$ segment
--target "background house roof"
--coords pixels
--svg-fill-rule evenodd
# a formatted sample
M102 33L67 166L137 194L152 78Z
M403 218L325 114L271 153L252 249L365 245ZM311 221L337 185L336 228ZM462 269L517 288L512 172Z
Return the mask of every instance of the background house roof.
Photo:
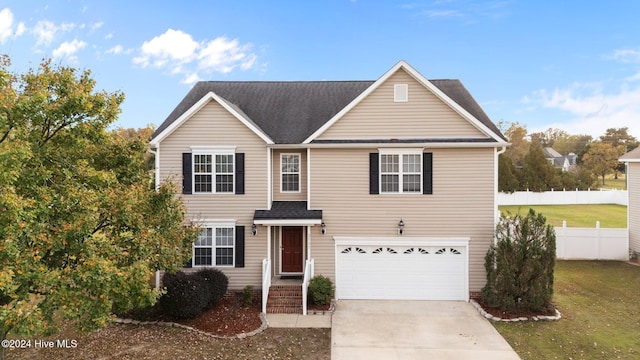
M623 161L639 161L640 159L640 147L630 151L624 155L620 157L620 160Z
M266 134L277 144L300 144L375 82L373 81L315 81L293 82L235 82L201 81L196 84L153 134L152 138L155 138L208 93L213 92L237 109ZM494 132L504 138L496 126L488 117L459 80L430 80L430 82L477 119Z

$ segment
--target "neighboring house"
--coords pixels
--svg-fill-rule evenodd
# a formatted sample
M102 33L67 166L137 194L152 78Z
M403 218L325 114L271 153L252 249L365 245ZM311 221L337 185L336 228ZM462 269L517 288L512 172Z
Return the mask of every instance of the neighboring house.
M485 283L484 257L493 240L496 206L498 154L509 144L459 80L428 80L403 60L375 81L230 82L198 82L155 132L150 143L156 152L157 181L170 179L181 184L188 217L204 228L193 248L192 268L215 266L228 274L231 290L251 285L259 289L274 277L303 275L305 270L332 278L338 299L397 299L468 300L470 292L479 292Z
M545 147L543 150L546 158L555 168L559 169L564 172L566 172L574 168L576 164L576 155L573 153L568 154L567 156L563 156L551 147Z
M640 252L640 147L629 152L621 157L619 160L626 163L626 173L628 196L628 218L629 240L629 246L632 251Z

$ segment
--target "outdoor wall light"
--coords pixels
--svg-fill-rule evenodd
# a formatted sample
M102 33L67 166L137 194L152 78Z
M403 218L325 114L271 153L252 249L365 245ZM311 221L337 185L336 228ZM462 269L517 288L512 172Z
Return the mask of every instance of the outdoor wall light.
M321 224L321 234L323 234L323 236L326 232L326 225L323 221Z
M405 225L402 219L401 219L398 224L398 233L401 235L403 235L404 229L404 225Z
M258 225L254 224L252 226L252 234L253 236L257 235L257 226Z

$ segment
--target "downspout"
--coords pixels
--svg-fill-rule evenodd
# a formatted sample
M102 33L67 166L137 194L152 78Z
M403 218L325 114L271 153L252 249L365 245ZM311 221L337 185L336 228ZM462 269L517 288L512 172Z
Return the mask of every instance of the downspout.
M147 151L154 155L154 164L155 180L154 178L155 184L155 189L157 190L159 189L160 181L160 161L159 148L159 144L158 144L155 149L151 148Z
M496 149L494 163L494 231L500 219L500 215L498 207L498 195L499 161L499 155L503 154L506 150L506 146L502 146L500 150ZM497 240L494 235L494 247L497 243Z
M160 176L159 167L159 145L157 145L155 150L151 148L147 151L154 155L154 172L155 176L154 180L155 190L158 191L160 182L159 174ZM156 270L155 275L155 288L156 290L160 288L160 270Z

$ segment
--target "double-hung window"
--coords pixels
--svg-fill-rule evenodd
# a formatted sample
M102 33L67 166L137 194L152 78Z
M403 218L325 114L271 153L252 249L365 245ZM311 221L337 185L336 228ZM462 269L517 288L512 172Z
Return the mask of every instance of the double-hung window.
M422 193L422 153L418 151L397 150L399 151L389 151L381 152L379 161L380 167L380 193Z
M300 192L300 154L281 154L281 192Z
M212 148L193 152L193 193L234 193L234 150L224 148L216 149Z
M232 225L221 224L219 225L211 225L204 227L193 245L193 266L234 266L234 241L235 227Z

